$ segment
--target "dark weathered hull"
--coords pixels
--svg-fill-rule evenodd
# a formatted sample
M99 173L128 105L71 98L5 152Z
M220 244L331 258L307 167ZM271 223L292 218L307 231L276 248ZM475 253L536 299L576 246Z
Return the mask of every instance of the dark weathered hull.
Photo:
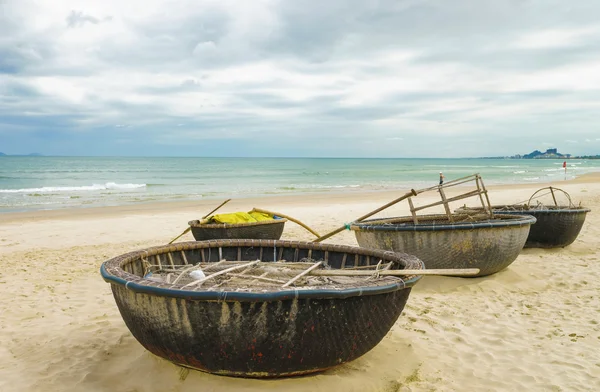
M514 206L492 206L494 213L517 215L530 215L535 217L537 221L531 228L524 247L529 248L550 248L565 247L573 243L579 234L585 221L586 215L591 210L583 208L577 208L561 207L542 210L530 209L525 208L507 211L506 208L517 208ZM461 209L461 211L477 210L479 209Z
M438 269L479 268L481 272L477 276L486 276L505 269L517 258L525 243L531 223L536 221L532 218L522 217L509 217L502 222L490 223L442 224L430 225L426 224L382 225L371 224L367 221L352 225L358 244L362 247L408 253L416 256L423 261L427 269ZM427 219L426 215L419 219Z
M379 343L400 315L408 299L412 287L421 276L411 276L403 281L376 287L359 286L343 290L302 290L294 288L269 293L197 290L185 290L179 285L143 279L142 257L153 262L179 264L197 261L216 262L223 258L229 260L300 261L307 257L316 260L326 260L330 268L343 268L378 264L380 260L400 263L397 268L422 269L423 263L413 256L346 246L280 241L240 240L176 243L168 247L157 247L120 256L104 263L101 269L102 276L109 282L122 317L135 338L152 353L180 365L216 374L246 377L278 377L305 374L320 371L358 358ZM169 248L169 258L164 255L165 248ZM157 255L163 258L156 262Z
M190 222L191 230L194 237L197 241L220 239L255 239L276 240L280 239L283 232L286 219L277 219L279 220L259 222L250 224L197 224Z
M583 210L551 211L528 211L524 213L534 216L537 220L536 224L532 226L525 247L553 248L558 247L566 247L575 241L580 232L586 217L586 213L590 210Z
M374 296L355 297L344 299L294 299L272 302L208 301L192 301L145 294L137 294L120 286L112 285L114 295L124 321L136 339L150 352L180 365L216 374L249 377L278 377L304 374L319 371L356 359L377 345L390 329L399 316L409 296L410 288Z

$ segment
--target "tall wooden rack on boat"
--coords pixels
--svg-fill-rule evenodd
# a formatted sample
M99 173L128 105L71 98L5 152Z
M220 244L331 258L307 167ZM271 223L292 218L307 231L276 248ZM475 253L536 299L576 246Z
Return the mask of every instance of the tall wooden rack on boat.
M412 200L412 196L408 195L407 199L414 224L418 224L418 217L416 212L424 209L440 205L444 206L445 212L449 222L454 222L453 215L448 202L452 202L471 197L479 196L484 212L488 215L491 220L494 217L491 205L486 188L480 175L478 174L471 175L450 181L443 184L414 191L414 196L429 191L437 190L441 196L441 201L421 206L415 207ZM453 197L447 198L444 189L468 183L474 180L476 189L458 195Z
M414 223L418 225L418 216L415 212L438 205L443 205L448 219L452 223L454 219L448 203L478 195L482 205L485 214L491 219L494 217L486 188L479 173L449 181L443 184L417 190L411 189L411 191L400 197L373 211L354 220L354 222L360 222L407 198ZM440 191L441 201L422 206L415 207L411 198L422 193L434 190ZM471 182L474 181L477 189L449 198L445 196L444 188L445 189ZM344 225L312 241L313 242L320 242L346 229L348 225Z

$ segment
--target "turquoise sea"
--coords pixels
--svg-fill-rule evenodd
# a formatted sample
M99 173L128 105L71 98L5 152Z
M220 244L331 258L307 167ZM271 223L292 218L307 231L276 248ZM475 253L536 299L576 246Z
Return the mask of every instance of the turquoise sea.
M24 211L73 207L111 206L146 202L238 198L260 196L375 190L395 190L404 191L436 185L441 170L447 181L475 173L481 174L486 185L506 183L529 183L565 180L565 174L562 168L562 160L457 159L373 159L329 158L194 158L70 157L8 157L0 157L0 212ZM600 160L568 160L567 179L573 178L584 173L600 171Z

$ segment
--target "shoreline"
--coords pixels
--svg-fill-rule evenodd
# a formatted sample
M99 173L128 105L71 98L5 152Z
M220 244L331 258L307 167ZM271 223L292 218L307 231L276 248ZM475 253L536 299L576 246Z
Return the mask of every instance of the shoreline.
M0 216L4 223L19 221L31 222L54 219L61 219L78 220L101 216L110 217L120 216L124 214L131 215L152 213L181 212L195 210L208 212L225 199L202 199L200 200L172 201L160 201L112 206L78 207L57 208L57 209L10 212L0 212ZM281 205L308 206L312 203L319 203L329 199L335 203L349 203L359 199L370 199L377 198L393 200L403 194L409 192L410 188L405 189L372 191L337 191L337 192L264 196L232 199L227 205L228 208L247 208L244 206L269 202L275 205ZM527 189L534 188L538 189L550 186L555 186L557 182L542 182L538 183L522 183L486 185L487 191L504 191L508 189ZM600 182L600 172L593 172L584 174L574 179L564 180L558 183L560 189L560 184L570 186L576 184L591 184Z

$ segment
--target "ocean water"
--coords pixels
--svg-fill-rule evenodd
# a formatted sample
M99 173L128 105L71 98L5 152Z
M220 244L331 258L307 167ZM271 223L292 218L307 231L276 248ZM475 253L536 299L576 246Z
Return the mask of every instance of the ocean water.
M0 157L0 212L24 211L76 207L110 206L157 201L240 198L259 196L375 190L397 190L404 193L412 188L416 189L437 185L440 171L444 173L446 181L477 173L481 175L486 185L506 183L532 183L570 179L585 173L600 171L600 160L569 160L566 177L562 166L563 160L448 159L259 158L206 158L70 157Z

